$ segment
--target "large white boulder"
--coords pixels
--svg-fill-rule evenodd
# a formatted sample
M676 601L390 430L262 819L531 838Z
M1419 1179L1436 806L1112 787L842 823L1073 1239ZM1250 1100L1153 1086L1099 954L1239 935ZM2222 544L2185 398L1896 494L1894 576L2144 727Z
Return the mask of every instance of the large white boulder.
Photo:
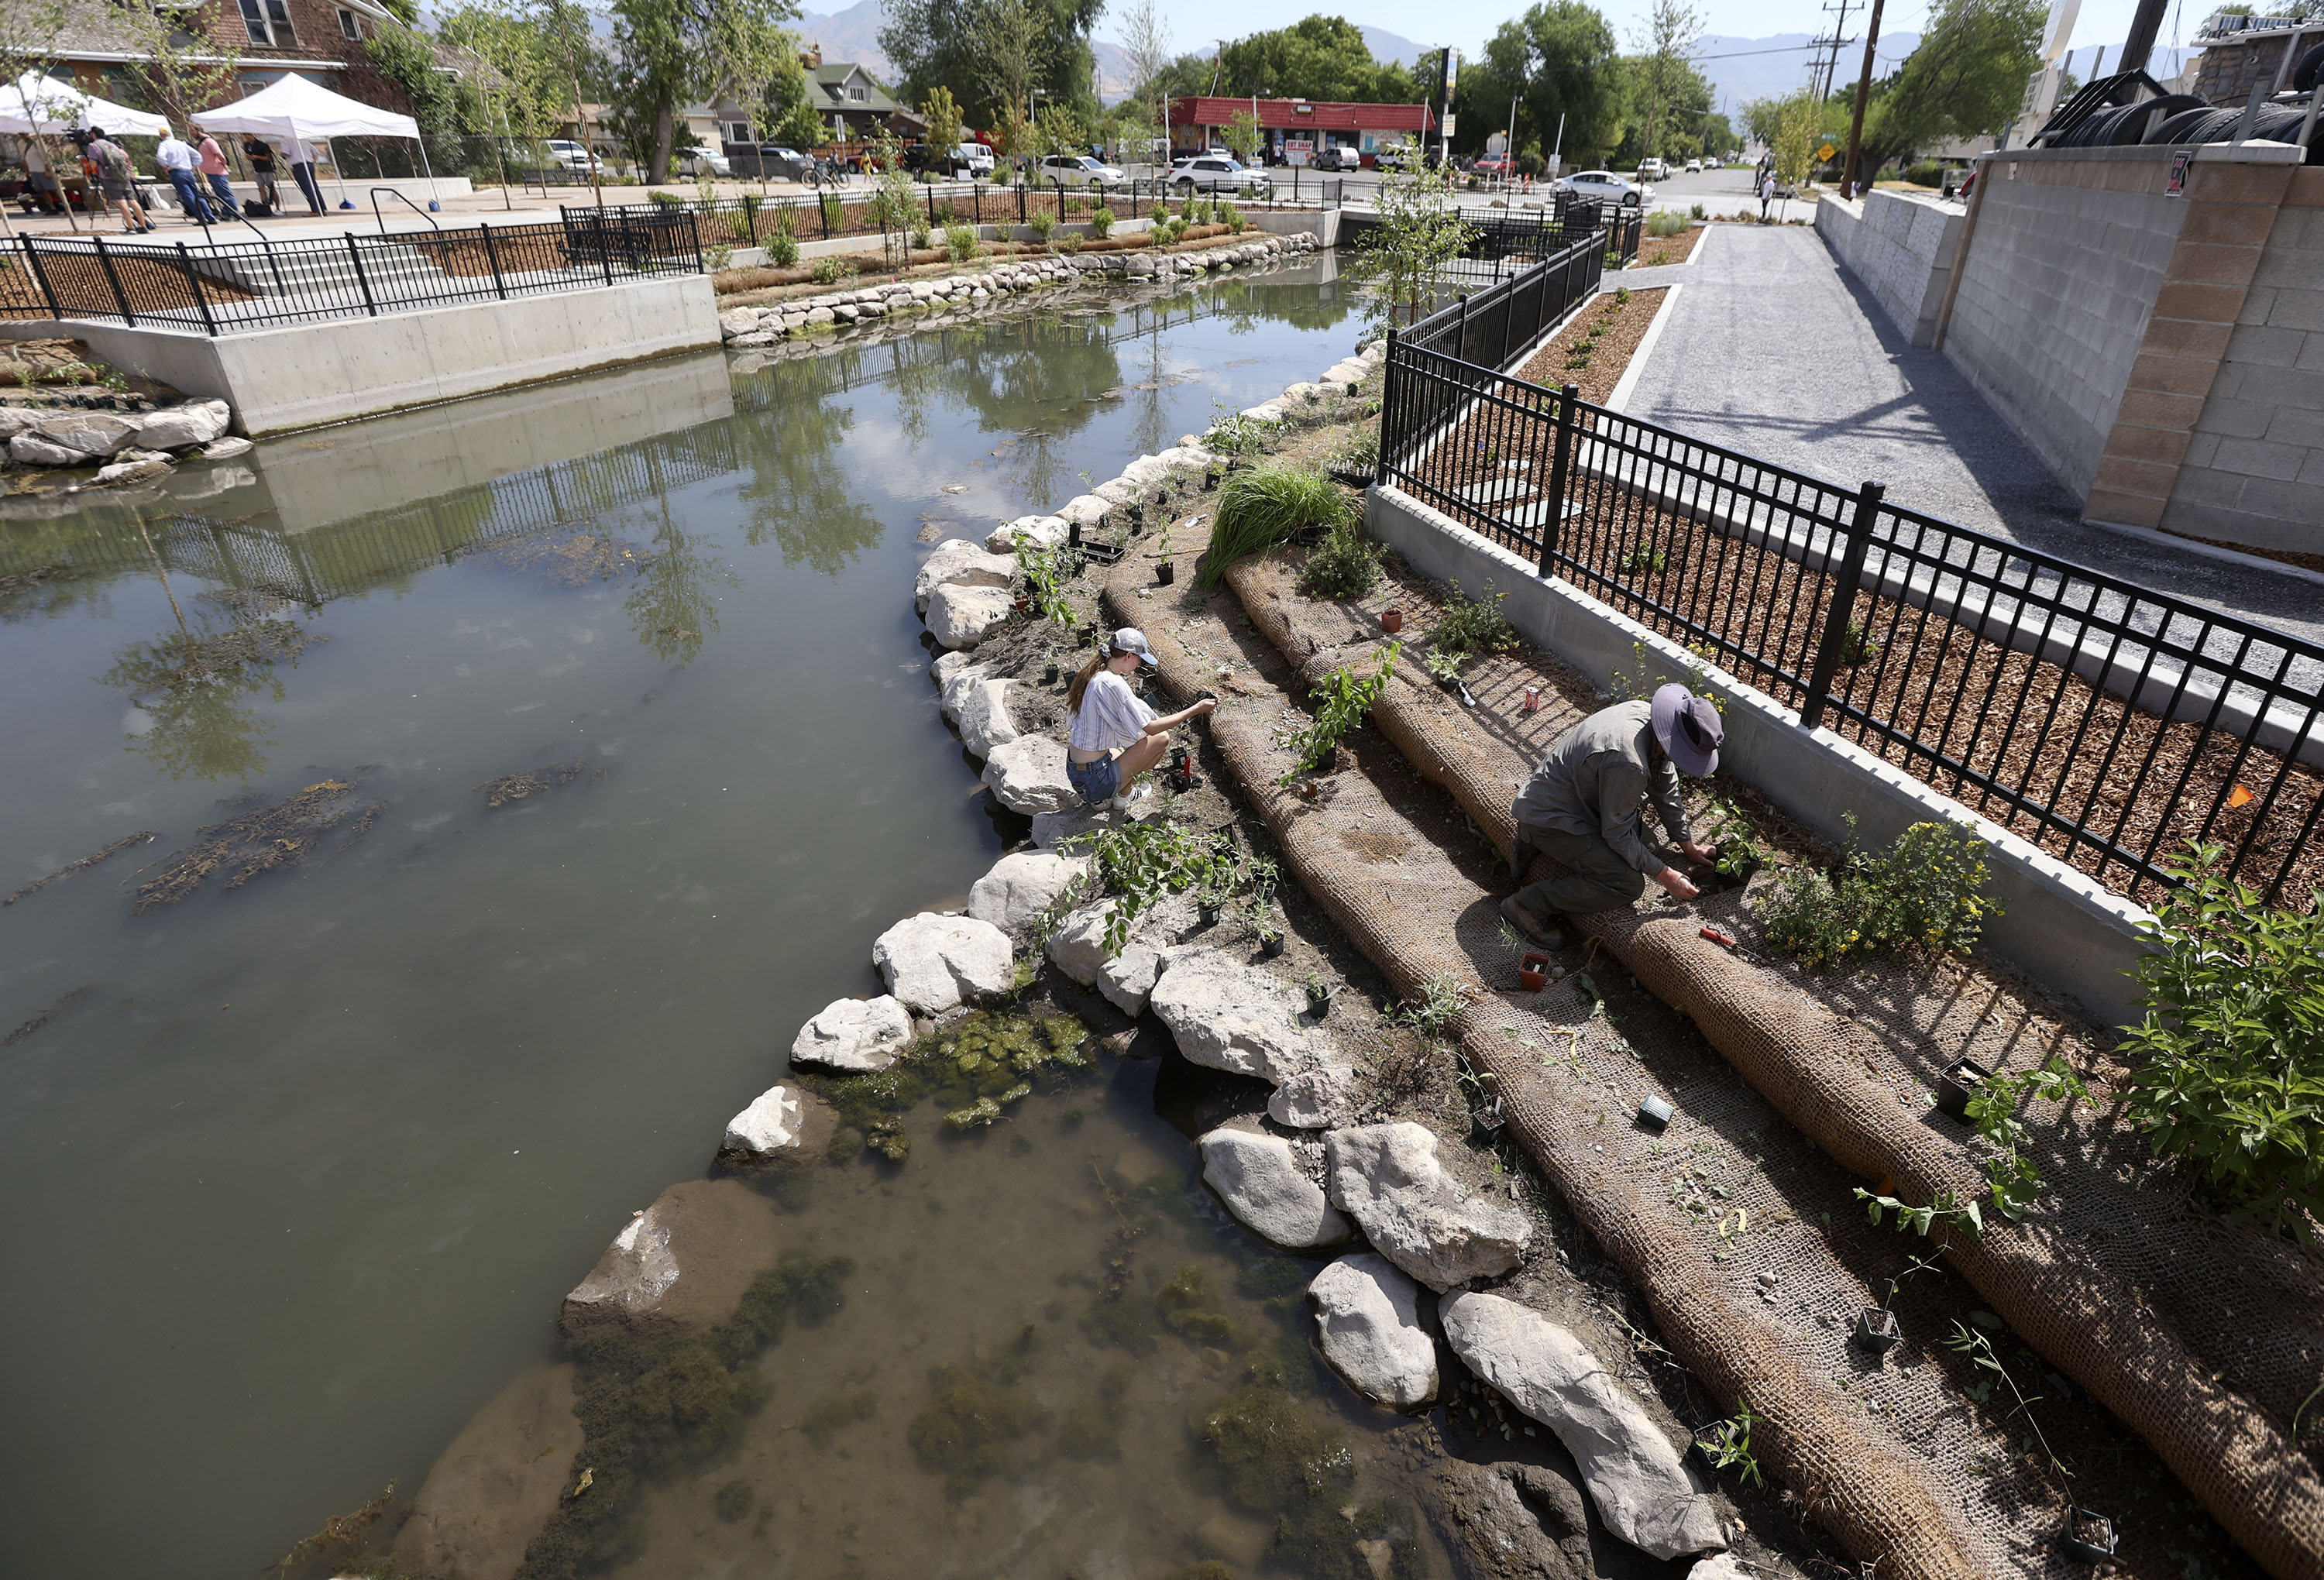
M1086 528L1098 525L1112 507L1111 501L1093 493L1075 497L1056 511L1056 518L1069 524L1077 522Z
M985 538L985 549L993 554L1010 554L1020 540L1040 547L1055 547L1065 542L1068 535L1068 524L1057 515L1028 515L995 528Z
M1323 1130L1339 1128L1351 1124L1359 1108L1361 1089L1354 1069L1343 1063L1330 1063L1318 1065L1282 1082L1269 1098L1267 1112L1278 1124L1296 1129Z
M793 1084L772 1086L729 1121L720 1150L761 1160L803 1154L827 1143L836 1125L835 1113L823 1098Z
M134 442L143 448L171 450L208 444L226 434L231 420L231 408L222 400L184 403L178 407L144 415L137 423Z
M952 649L974 647L991 627L1007 620L1013 611L1013 596L1006 586L945 584L936 589L926 611L927 629L942 647Z
M1345 1242L1354 1231L1346 1217L1330 1205L1323 1190L1299 1168L1291 1144L1281 1136L1222 1127L1205 1134L1196 1142L1204 1161L1203 1177L1237 1220L1278 1246L1294 1250L1312 1250Z
M1006 855L971 887L967 914L1013 933L1024 932L1088 867L1088 858L1036 850Z
M920 565L915 582L915 610L926 614L937 589L946 585L1007 588L1011 583L1017 568L1012 556L990 553L969 540L950 540L939 545Z
M1333 1204L1352 1216L1374 1246L1407 1272L1440 1291L1473 1279L1498 1275L1517 1266L1534 1226L1525 1215L1470 1195L1442 1168L1434 1133L1417 1123L1397 1122L1333 1130L1327 1134L1327 1192Z
M1136 918L1121 951L1109 956L1103 942L1115 902L1107 900L1083 906L1068 914L1050 934L1046 947L1049 958L1066 976L1085 986L1094 987L1109 1002L1132 1017L1143 1015L1169 952L1169 930L1149 912Z
M1007 705L1008 688L1016 682L994 678L981 670L967 670L955 675L943 691L940 707L945 718L959 730L964 749L974 758L988 758L995 749L1018 739L1020 732L1015 727Z
M1446 1340L1465 1365L1528 1417L1548 1428L1574 1458L1602 1521L1612 1534L1656 1557L1666 1559L1724 1548L1727 1544L1715 1503L1694 1486L1683 1457L1630 1388L1612 1373L1569 1331L1517 1302L1499 1296L1465 1291L1445 1299L1439 1308Z
M1047 736L1024 736L991 749L981 777L1005 807L1027 815L1068 810L1084 805L1066 775L1066 749L1063 744Z
M1217 951L1190 950L1174 956L1153 996L1150 1006L1170 1029L1180 1052L1194 1064L1258 1077L1278 1086L1306 1070L1333 1061L1331 1045L1300 1021L1302 997L1270 974L1241 964Z
M881 1070L892 1065L912 1039L911 1016L896 997L885 995L870 999L843 998L831 1003L805 1024L789 1050L793 1067L813 1067L853 1073Z
M972 999L1001 996L1014 986L1014 951L1006 934L988 923L969 917L925 913L895 924L875 941L872 956L892 996L908 1009L934 1016Z
M1321 1272L1309 1286L1319 1348L1332 1367L1358 1392L1391 1409L1412 1410L1434 1400L1439 1379L1434 1342L1419 1323L1419 1286L1387 1259L1370 1252L1342 1257Z

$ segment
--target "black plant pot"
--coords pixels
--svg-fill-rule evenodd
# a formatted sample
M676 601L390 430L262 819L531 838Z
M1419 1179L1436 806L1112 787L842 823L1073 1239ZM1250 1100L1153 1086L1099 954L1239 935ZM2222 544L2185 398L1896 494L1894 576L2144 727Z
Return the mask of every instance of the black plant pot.
M1166 560L1158 563L1156 569L1157 581L1158 584L1167 585L1175 583L1176 566L1174 562Z
M1045 664L1042 681L1046 685L1057 684L1061 672L1060 666L1055 660Z
M1479 1134L1489 1136L1501 1129L1506 1122L1500 1097L1497 1095L1490 1100L1471 1113L1472 1125Z
M1214 903L1202 903L1198 905L1199 925L1206 929L1216 925L1221 919L1221 906Z
M1675 1113L1674 1107L1667 1100L1658 1097L1650 1096L1641 1100L1637 1112L1638 1122L1657 1132L1666 1128Z
M1736 864L1733 871L1720 870L1719 875L1723 885L1733 889L1744 888L1761 868L1763 864L1760 859L1751 858Z
M1955 1120L1966 1122L1968 1103L1977 1087L1993 1073L1968 1058L1960 1058L1946 1067L1938 1084L1937 1105L1941 1111Z
M1083 524L1076 520L1068 524L1068 531L1067 543L1069 547L1080 547L1083 542Z
M1310 988L1307 991L1307 1007L1311 1015L1318 1019L1323 1018L1328 1012L1332 1000L1332 995L1328 989L1318 991Z
M1876 1306L1859 1309L1855 1330L1855 1338L1868 1349L1884 1354L1901 1341L1901 1329L1894 1313Z
M1284 934L1277 933L1263 938L1260 944L1261 957L1270 959L1281 957L1287 946L1287 938Z
M1335 466L1326 469L1333 481L1351 487L1369 487L1373 481L1373 473L1351 468Z
M2109 1518L2077 1506L2069 1507L2061 1544L2069 1553L2087 1562L2094 1563L2111 1558L2116 1553L2119 1535Z

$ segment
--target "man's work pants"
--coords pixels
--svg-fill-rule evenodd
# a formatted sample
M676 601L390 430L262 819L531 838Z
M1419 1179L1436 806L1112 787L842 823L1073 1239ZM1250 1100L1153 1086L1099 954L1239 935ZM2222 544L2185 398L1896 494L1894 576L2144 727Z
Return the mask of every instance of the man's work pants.
M1559 913L1585 914L1628 908L1644 894L1646 878L1619 856L1601 836L1547 830L1518 823L1516 828L1521 858L1527 848L1540 850L1568 869L1567 875L1531 885L1519 891L1516 899L1526 911L1550 921Z

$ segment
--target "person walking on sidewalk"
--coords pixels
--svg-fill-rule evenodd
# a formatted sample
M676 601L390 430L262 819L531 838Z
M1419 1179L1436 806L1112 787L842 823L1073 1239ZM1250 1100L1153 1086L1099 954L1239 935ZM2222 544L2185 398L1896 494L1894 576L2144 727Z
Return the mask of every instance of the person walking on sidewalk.
M198 169L213 194L212 202L226 216L239 218L240 209L231 191L228 164L217 142L197 124L191 128L199 137L197 152Z
M1711 847L1693 841L1680 795L1679 772L1700 777L1715 772L1724 726L1713 703L1673 683L1658 688L1651 700L1623 703L1584 718L1552 743L1512 806L1517 831L1512 865L1522 872L1527 849L1540 850L1567 868L1567 875L1529 886L1500 904L1504 917L1543 949L1561 949L1567 941L1554 922L1558 914L1585 914L1628 908L1640 897L1650 877L1677 900L1693 898L1699 889L1651 848L1643 833L1642 802L1651 800L1674 845L1691 861L1708 864L1715 858Z
M1777 180L1775 173L1771 168L1762 173L1759 188L1759 195L1762 207L1761 224L1767 223L1770 207L1775 199L1777 189Z
M189 222L208 225L216 219L196 180L198 156L194 148L177 136L174 131L165 126L156 152L157 163L172 187Z
M1168 731L1177 724L1213 711L1216 702L1204 697L1181 712L1160 716L1135 695L1126 677L1142 666L1158 666L1142 633L1134 628L1119 629L1074 678L1068 692L1069 742L1067 776L1074 788L1090 806L1128 811L1133 781L1161 760L1169 747Z
M85 152L97 169L97 182L105 200L115 205L122 217L124 234L143 234L155 229L135 194L134 163L128 152L100 131L87 142Z

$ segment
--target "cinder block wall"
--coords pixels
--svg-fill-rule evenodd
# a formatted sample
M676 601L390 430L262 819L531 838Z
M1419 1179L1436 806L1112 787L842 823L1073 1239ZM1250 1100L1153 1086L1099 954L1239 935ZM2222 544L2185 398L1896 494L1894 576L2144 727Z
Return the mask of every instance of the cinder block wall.
M1964 214L1962 207L1934 198L1876 189L1856 203L1826 195L1818 203L1816 225L1835 255L1861 283L1911 345L1932 344L1941 302L1954 265Z
M2219 365L2158 522L2166 531L2267 548L2324 554L2324 168L2293 170L2225 343Z
M2186 201L2164 197L2167 150L2111 149L2010 152L1981 160L1976 216L1942 350L2078 497L2089 493L2188 210Z

